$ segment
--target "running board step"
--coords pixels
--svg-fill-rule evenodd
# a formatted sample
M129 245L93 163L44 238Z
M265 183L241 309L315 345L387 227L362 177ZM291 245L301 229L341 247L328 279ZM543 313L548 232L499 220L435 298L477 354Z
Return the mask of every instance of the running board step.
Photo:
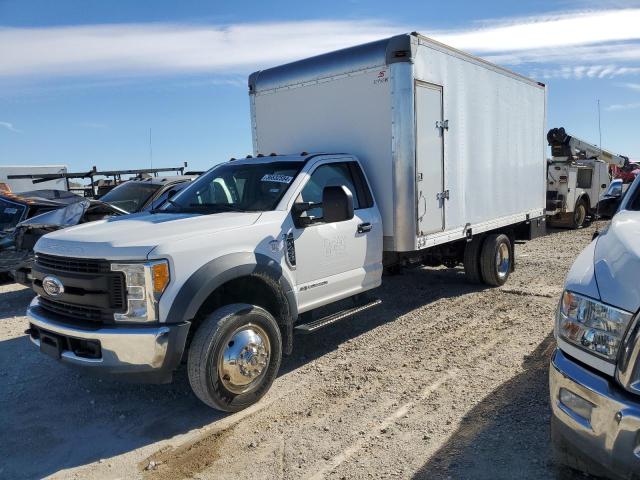
M322 328L340 321L368 309L376 306L383 302L379 299L375 299L367 303L344 310L338 312L312 321L308 323L302 324L295 327L295 331L304 334L312 333Z

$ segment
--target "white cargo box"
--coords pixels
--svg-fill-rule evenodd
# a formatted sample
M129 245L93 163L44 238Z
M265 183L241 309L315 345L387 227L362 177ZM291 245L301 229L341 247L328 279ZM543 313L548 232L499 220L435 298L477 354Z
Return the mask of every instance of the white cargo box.
M372 186L384 222L384 250L397 252L417 250L543 216L546 199L545 113L546 97L544 85L419 35L412 33L303 60L252 74L249 79L254 153L344 152L356 155L363 164Z

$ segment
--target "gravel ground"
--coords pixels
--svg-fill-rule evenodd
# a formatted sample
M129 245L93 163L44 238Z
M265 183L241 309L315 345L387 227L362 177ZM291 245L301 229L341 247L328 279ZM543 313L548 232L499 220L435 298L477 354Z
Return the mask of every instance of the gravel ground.
M574 479L582 475L556 468L550 459L547 369L553 347L552 317L568 267L591 238L593 227L577 231L557 231L517 247L517 269L504 287L489 289L468 284L461 269L416 269L386 278L378 294L383 305L313 335L297 337L294 354L284 360L280 374L264 401L240 413L225 416L202 405L190 391L184 368L171 385L131 385L86 376L37 353L23 332L28 327L23 313L32 296L31 291L13 284L0 286L0 420L0 478L139 478L162 479L399 478L430 479L487 478Z

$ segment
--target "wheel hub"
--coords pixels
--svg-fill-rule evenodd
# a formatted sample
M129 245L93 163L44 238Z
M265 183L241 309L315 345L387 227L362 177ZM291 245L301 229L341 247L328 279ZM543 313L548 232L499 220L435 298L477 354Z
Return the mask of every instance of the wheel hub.
M504 278L508 274L510 266L510 256L509 247L505 243L501 243L496 253L496 267L499 278Z
M265 332L258 326L249 324L238 329L229 336L225 347L220 357L218 368L219 377L225 388L234 393L244 393L258 386L267 369L269 363L270 349L269 339Z

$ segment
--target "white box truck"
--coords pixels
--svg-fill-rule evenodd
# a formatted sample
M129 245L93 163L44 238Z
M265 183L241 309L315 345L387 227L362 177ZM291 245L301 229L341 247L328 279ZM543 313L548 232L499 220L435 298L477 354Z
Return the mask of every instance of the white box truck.
M379 303L361 294L381 285L383 269L407 264L464 265L470 280L501 286L513 268L513 242L531 237L544 228L545 176L545 90L543 85L415 34L406 34L255 73L249 79L255 155L215 165L156 212L89 223L47 235L37 242L32 284L37 295L28 310L30 339L43 352L63 362L98 372L135 375L167 382L184 357L193 391L204 403L220 410L237 411L257 401L268 390L278 371L282 354L291 353L295 332L310 333Z

